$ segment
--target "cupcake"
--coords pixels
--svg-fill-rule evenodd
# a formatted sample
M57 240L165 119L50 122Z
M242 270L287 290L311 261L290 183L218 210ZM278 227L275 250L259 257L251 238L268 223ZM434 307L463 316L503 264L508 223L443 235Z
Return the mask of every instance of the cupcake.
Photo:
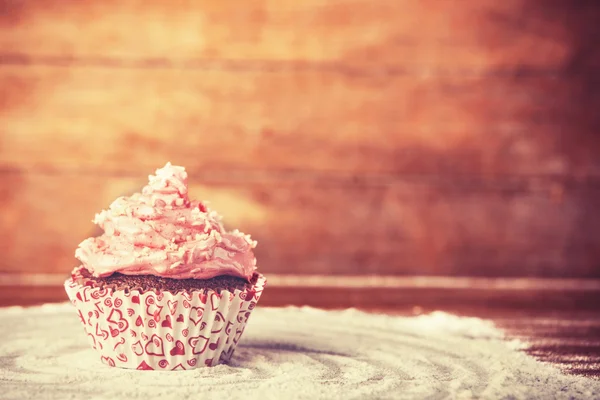
M74 253L81 263L65 283L65 289L78 314L91 345L99 354L101 361L111 366L151 370L183 370L215 365L231 358L266 283L265 278L256 271L256 260L253 252L256 242L238 230L226 231L221 222L221 217L202 202L189 200L186 169L169 164L157 171L140 193L116 199L109 208L96 215L94 222L105 231L101 236L85 239Z

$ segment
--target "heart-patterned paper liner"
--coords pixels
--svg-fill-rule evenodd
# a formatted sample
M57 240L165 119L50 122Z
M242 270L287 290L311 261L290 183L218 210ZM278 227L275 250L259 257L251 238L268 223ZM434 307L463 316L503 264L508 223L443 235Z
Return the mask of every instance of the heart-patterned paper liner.
M91 345L100 355L101 361L109 366L145 370L188 370L203 366L213 366L230 359L243 333L250 314L256 305L266 284L264 276L260 275L253 288L231 292L224 290L219 293L212 290L171 293L166 291L158 292L153 291L141 292L137 290L126 291L86 286L71 277L65 283L65 289L78 314Z

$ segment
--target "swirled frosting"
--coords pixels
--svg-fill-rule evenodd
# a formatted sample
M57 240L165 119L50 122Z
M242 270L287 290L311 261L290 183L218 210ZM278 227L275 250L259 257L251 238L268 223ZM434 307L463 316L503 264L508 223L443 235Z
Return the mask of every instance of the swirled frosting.
M107 276L117 272L128 275L153 275L175 279L208 279L216 276L227 275L250 279L256 268L256 260L252 250L257 244L250 237L236 230L228 233L223 227L220 216L201 202L190 200L188 194L187 174L184 168L167 163L165 167L156 171L156 175L150 175L148 185L144 187L141 193L136 193L129 197L119 197L105 210L96 215L94 222L105 231L101 236L89 238L81 242L75 254L85 268L97 277Z

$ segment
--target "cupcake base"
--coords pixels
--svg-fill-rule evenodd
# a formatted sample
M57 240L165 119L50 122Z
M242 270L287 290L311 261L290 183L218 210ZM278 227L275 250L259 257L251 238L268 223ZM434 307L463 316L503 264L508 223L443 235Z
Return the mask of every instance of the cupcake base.
M108 365L125 368L152 370L184 370L213 365L230 360L243 333L249 317L261 295L266 283L265 277L257 273L251 282L214 282L215 286L195 289L180 288L172 291L155 288L151 290L141 282L136 288L115 282L98 284L97 278L86 277L84 270L78 269L65 283L66 292L77 311L91 345L99 353L101 361Z

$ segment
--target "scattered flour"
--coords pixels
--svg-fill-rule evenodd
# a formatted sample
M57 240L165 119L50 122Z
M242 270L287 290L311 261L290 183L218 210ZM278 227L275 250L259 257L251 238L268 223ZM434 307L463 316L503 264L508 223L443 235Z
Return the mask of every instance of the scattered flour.
M67 399L71 398L104 399L120 398L139 399L159 398L164 399L209 398L244 399L377 399L381 398L406 399L432 398L437 399L503 398L520 399L574 399L600 398L600 382L588 378L569 376L516 350L514 345L502 340L503 333L488 321L474 318L463 318L439 312L417 317L394 317L364 313L356 310L326 311L309 308L259 308L254 311L242 342L229 365L178 372L135 371L112 368L102 364L87 342L75 312L69 303L24 309L12 308L0 309L0 397L4 399Z

